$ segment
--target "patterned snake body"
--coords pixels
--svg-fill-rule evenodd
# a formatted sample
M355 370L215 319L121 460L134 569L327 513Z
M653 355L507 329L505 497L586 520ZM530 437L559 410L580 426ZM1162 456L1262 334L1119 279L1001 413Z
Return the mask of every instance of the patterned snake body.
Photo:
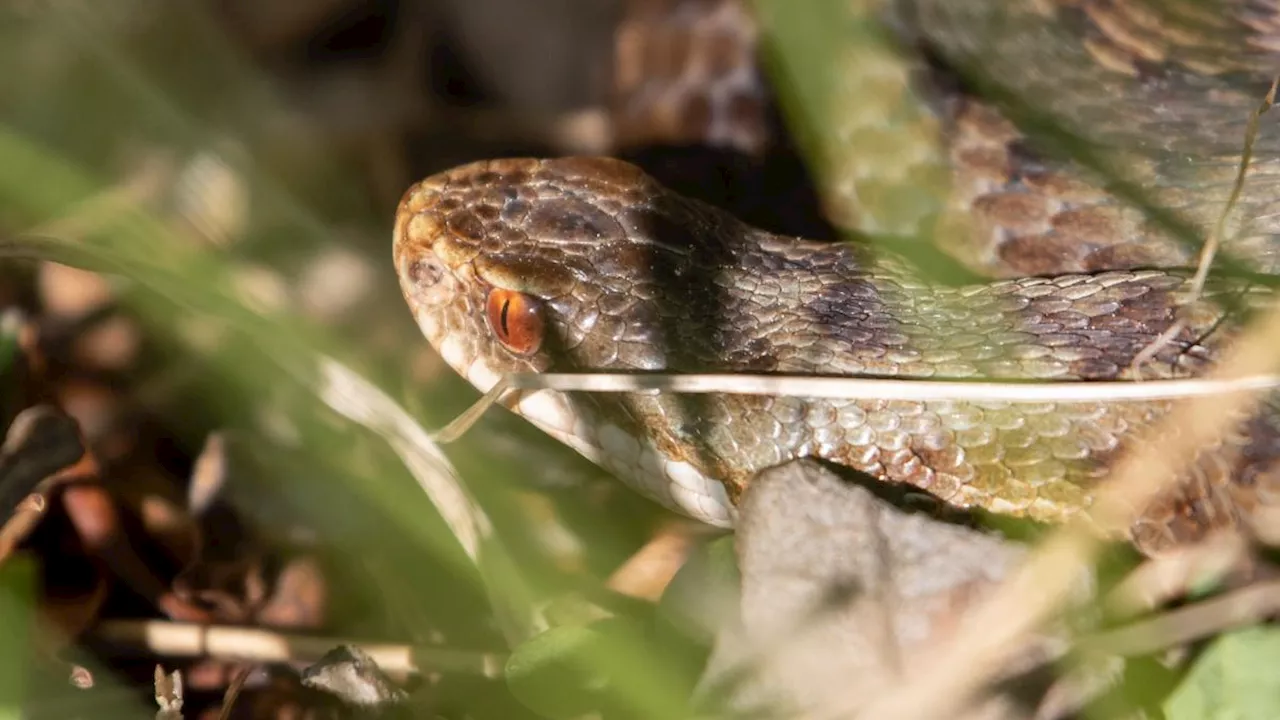
M1137 0L900 0L834 6L906 8L911 32L937 57L962 68L981 64L1008 95L1027 98L1078 135L1097 163L1058 162L1041 152L1010 109L961 92L952 82L916 82L931 66L898 59L874 39L848 49L830 103L828 174L818 179L828 220L848 230L928 236L976 271L1009 280L958 288L926 283L902 261L852 245L834 245L772 234L674 192L629 164L606 159L506 160L471 164L428 178L406 192L396 218L394 258L402 289L422 331L449 364L482 391L514 371L691 371L1016 379L1119 379L1142 350L1173 324L1186 284L1184 272L1143 269L1188 264L1195 254L1099 171L1117 172L1200 238L1210 234L1232 186L1245 127L1276 66L1280 21L1270 2L1224 0L1217 14L1192 3ZM716 524L732 524L736 499L757 471L793 458L823 457L884 480L918 487L952 504L1057 521L1086 509L1117 455L1145 438L1169 402L1026 404L841 400L734 395L570 394L541 390L509 398L508 406L667 506ZM759 31L736 0L635 0L619 33L614 121L618 146L704 143L763 159L776 151L764 83L753 63ZM1257 416L1241 417L1219 447L1204 448L1178 484L1138 516L1130 533L1140 548L1151 552L1239 521L1280 491L1280 405L1273 396ZM1227 222L1227 250L1265 272L1280 269L1280 135L1274 117L1264 116L1248 181ZM1234 321L1212 303L1215 291L1251 301L1267 296L1225 283L1185 311L1186 327L1142 369L1143 377L1182 378L1202 373L1233 334ZM787 209L798 203L744 195L734 210ZM668 185L687 179L677 171L661 175Z
M779 65L774 77L792 96L805 92L817 98L803 115L826 219L845 229L868 233L923 236L983 275L1004 277L1195 264L1195 245L1214 230L1233 186L1248 125L1280 63L1280 5L1271 0L874 0L858 3L818 3L804 13L840 8L815 22L842 30L790 37L791 44L815 43L795 55L823 53L824 65ZM771 109L772 86L752 60L780 14L801 14L779 0L632 0L618 36L613 117L620 151L652 146L712 146L767 160L786 148L787 136ZM1247 183L1226 220L1231 255L1264 272L1280 272L1280 114L1262 116ZM818 231L791 217L796 200L783 182L735 183L726 202L707 194L715 175L685 180L689 167L667 169L644 158L643 166L667 185L727 207L740 217L792 234ZM1166 213L1161 219L1132 204L1137 196ZM1167 226L1171 219L1185 224L1180 237ZM748 5L766 13L759 21Z
M429 178L407 191L396 219L394 257L403 292L423 332L450 365L483 392L505 373L523 371L691 371L972 378L1112 379L1121 375L1137 354L1173 323L1184 273L1149 270L1010 280L969 287L932 286L915 278L904 264L857 248L778 236L748 226L719 210L670 192L631 165L615 160L570 158L557 160L500 160L467 165ZM1050 520L1062 519L1090 505L1091 487L1104 477L1113 458L1169 406L1167 402L1027 404L834 400L738 395L572 394L539 389L511 401L513 409L661 503L714 524L732 524L734 500L756 471L798 457L823 457L889 481L912 484L950 503ZM1140 546L1153 549L1235 520L1265 496L1280 459L1280 431L1273 413L1246 419L1222 448L1207 448L1179 490L1146 512L1132 530ZM1188 315L1188 325L1145 369L1145 376L1184 377L1203 371L1229 336L1220 312L1204 304Z

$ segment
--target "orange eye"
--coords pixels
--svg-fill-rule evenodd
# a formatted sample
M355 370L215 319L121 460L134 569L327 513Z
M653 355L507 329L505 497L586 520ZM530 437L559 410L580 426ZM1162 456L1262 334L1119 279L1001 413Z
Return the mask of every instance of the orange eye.
M528 355L537 351L543 339L544 325L538 301L520 292L502 289L493 289L488 293L486 313L490 328L502 345L512 352L521 355Z

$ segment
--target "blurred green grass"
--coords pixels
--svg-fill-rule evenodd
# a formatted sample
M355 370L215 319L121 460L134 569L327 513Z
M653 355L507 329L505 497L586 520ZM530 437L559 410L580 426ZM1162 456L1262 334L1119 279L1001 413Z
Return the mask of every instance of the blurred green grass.
M424 386L409 366L423 343L400 299L389 261L391 208L374 193L349 153L334 153L320 133L280 146L296 111L194 2L157 8L139 0L115 6L62 1L47 8L0 23L0 119L0 245L7 253L83 266L124 278L122 298L143 323L163 363L183 368L181 393L153 408L192 456L212 429L233 428L240 461L230 492L243 515L286 546L294 524L313 529L333 566L334 634L416 642L443 632L448 647L506 652L519 640L497 617L501 612L532 619L565 593L599 594L603 576L638 546L660 513L637 499L613 502L608 512L559 492L560 510L588 552L585 569L566 570L550 552L513 488L538 468L488 451L484 433L510 431L500 420L488 421L447 451L496 529L482 567L474 567L434 508L381 437L337 414L318 397L320 361L333 357L402 403L427 428L441 427L474 398L474 391L446 372ZM580 694L585 677L608 676L617 713L631 717L676 717L682 713L690 682L685 651L658 643L642 626L626 625L574 650L572 671L537 689L540 696ZM877 49L894 53L877 34L841 22L834 3L818 4L816 13L789 13L787 3L760 0L756 6L772 20L774 71L790 79L786 109L815 167L826 163L820 128L833 82L830 59L855 30ZM240 241L223 246L195 242L179 223L171 186L157 197L119 201L128 178L154 153L182 163L217 147L252 199ZM305 261L335 247L353 250L374 269L376 279L359 316L329 325L290 306L264 308L241 289L245 264L267 265L289 284ZM465 678L450 701L474 717L509 717L522 706L498 692L502 680ZM0 660L0 674L11 678L26 661L12 640ZM261 429L264 412L285 419L292 432L274 435ZM912 187L906 208L937 199ZM11 623L30 609L19 602L3 617ZM121 705L120 717L137 716L145 707ZM8 600L33 597L14 590ZM582 461L563 461L583 473ZM84 227L67 233L69 220Z
M292 113L196 4L104 6L71 2L0 22L5 69L0 85L0 219L6 256L58 261L123 278L122 298L166 363L183 368L181 393L158 407L169 431L193 456L209 430L231 428L239 460L229 491L237 508L267 535L286 543L291 525L314 530L333 566L334 635L414 642L441 635L455 649L508 649L492 605L506 604L515 616L534 617L549 599L600 577L566 572L548 552L508 481L531 470L485 452L483 440L461 443L449 449L498 531L474 568L439 515L380 436L336 414L320 400L318 363L329 357L353 369L413 410L425 428L440 427L475 395L451 376L424 387L410 375L408 358L424 344L398 294L389 261L391 209L372 198L360 172L317 145L279 150L279 124ZM239 152L224 154L251 198L241 241L225 247L193 242L177 219L170 185L157 197L133 196L121 186L150 153L185 160L211 148L231 146ZM267 263L289 283L298 266L335 245L356 251L376 272L372 296L354 320L328 326L289 307L263 308L243 293L239 279L247 262ZM643 716L670 716L679 695L667 692L641 637L599 650L621 676L633 678L625 694ZM634 546L647 524L645 508L633 523L596 517L587 527L601 537L586 540L600 569L615 565ZM476 678L472 711L493 704L493 685ZM284 418L292 433L273 437L259 423L265 413ZM519 706L499 700L489 713L500 718ZM375 327L400 340L375 344L369 337ZM11 652L6 669L23 660Z

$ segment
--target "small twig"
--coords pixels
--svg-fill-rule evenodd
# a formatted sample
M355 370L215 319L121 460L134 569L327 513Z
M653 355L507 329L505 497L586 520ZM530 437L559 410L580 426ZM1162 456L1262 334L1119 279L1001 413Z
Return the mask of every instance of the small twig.
M1280 581L1270 581L1247 587L1198 603L1162 614L1149 620L1135 623L1130 626L1081 640L1080 651L1091 654L1130 656L1149 654L1238 627L1253 624L1260 620L1280 613Z
M253 667L247 666L239 669L233 677L224 694L222 705L218 716L218 720L229 720L232 709L252 671Z
M545 389L566 392L636 392L715 393L871 400L1039 403L1048 402L1133 402L1200 397L1280 388L1280 375L1262 374L1245 378L1192 378L1138 382L1128 381L984 382L956 381L927 378L910 379L871 377L727 374L609 373L515 373L502 377L498 383L447 425L429 436L437 444L448 444L463 436L493 405L504 404L507 392Z
M447 444L458 439L477 422L488 409L498 402L501 398L512 386L510 378L502 378L478 400L443 428L432 434L432 438L436 443Z
M519 373L506 377L509 384L505 389L547 389L584 392L634 392L727 393L810 397L903 400L997 401L1030 403L1053 402L1113 402L1167 400L1266 390L1280 387L1280 375L1265 373L1235 378L1193 378L1138 382L1125 381L973 382L960 380L910 379L874 377L722 374L577 373ZM474 407L463 414L469 416Z
M1191 281L1193 297L1198 298L1202 291L1215 255L1221 243L1229 213L1237 204L1246 180L1246 174L1250 163L1259 128L1261 118L1274 104L1280 79L1280 74L1273 79L1268 91L1263 100L1248 121L1241 158L1232 191L1222 212L1219 216L1212 232L1201 249L1196 272Z
M1142 381L1142 369L1186 327L1186 320L1182 315L1181 306L1177 309L1178 316L1174 322L1136 354L1126 370L1126 374L1134 380Z
M1245 183L1247 171L1251 160L1261 118L1274 104L1280 78L1279 74L1273 80L1267 93L1248 121L1241 156L1232 190L1208 237L1201 247L1198 258L1196 271L1190 282L1186 303L1194 303L1200 299L1213 261L1221 245L1228 217L1237 204ZM1186 319L1181 312L1174 323L1138 353L1130 363L1129 370L1135 379L1141 379L1141 368L1148 362L1180 332L1186 327Z
M416 674L437 670L472 674L490 678L500 677L505 658L502 654L448 649L432 646L366 642L340 638L283 633L260 628L184 623L155 620L110 620L98 624L91 632L92 637L110 647L170 658L199 657L260 663L315 663L336 646L347 644L355 645L371 656L381 668L389 672Z

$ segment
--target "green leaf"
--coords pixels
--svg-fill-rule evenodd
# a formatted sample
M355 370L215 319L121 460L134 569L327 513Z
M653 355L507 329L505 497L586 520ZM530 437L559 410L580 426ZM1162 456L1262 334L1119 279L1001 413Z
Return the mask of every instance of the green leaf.
M1280 657L1280 629L1259 627L1228 634L1216 639L1199 659L1178 688L1167 699L1164 708L1169 720L1271 720L1280 717L1280 674L1276 670Z
M647 620L629 616L615 616L588 623L555 627L517 646L508 659L505 669L505 680L513 696L532 711L552 719L579 717L589 712L599 712L608 717L623 716L635 718L673 718L688 715L687 700L703 663L691 666L683 645L663 643Z
M0 571L0 636L5 640L0 645L0 718L17 717L23 700L27 682L26 674L31 661L27 639L34 621L32 615L35 566L24 557L14 557L9 559Z
M659 602L659 616L688 638L709 644L713 642L728 613L735 615L739 597L740 578L735 547L735 535L728 534L696 547L669 583Z
M519 645L511 654L505 668L506 681L513 695L528 708L549 718L567 718L582 714L598 707L599 693L608 679L587 661L602 645L602 629L596 624L574 625L552 628Z

